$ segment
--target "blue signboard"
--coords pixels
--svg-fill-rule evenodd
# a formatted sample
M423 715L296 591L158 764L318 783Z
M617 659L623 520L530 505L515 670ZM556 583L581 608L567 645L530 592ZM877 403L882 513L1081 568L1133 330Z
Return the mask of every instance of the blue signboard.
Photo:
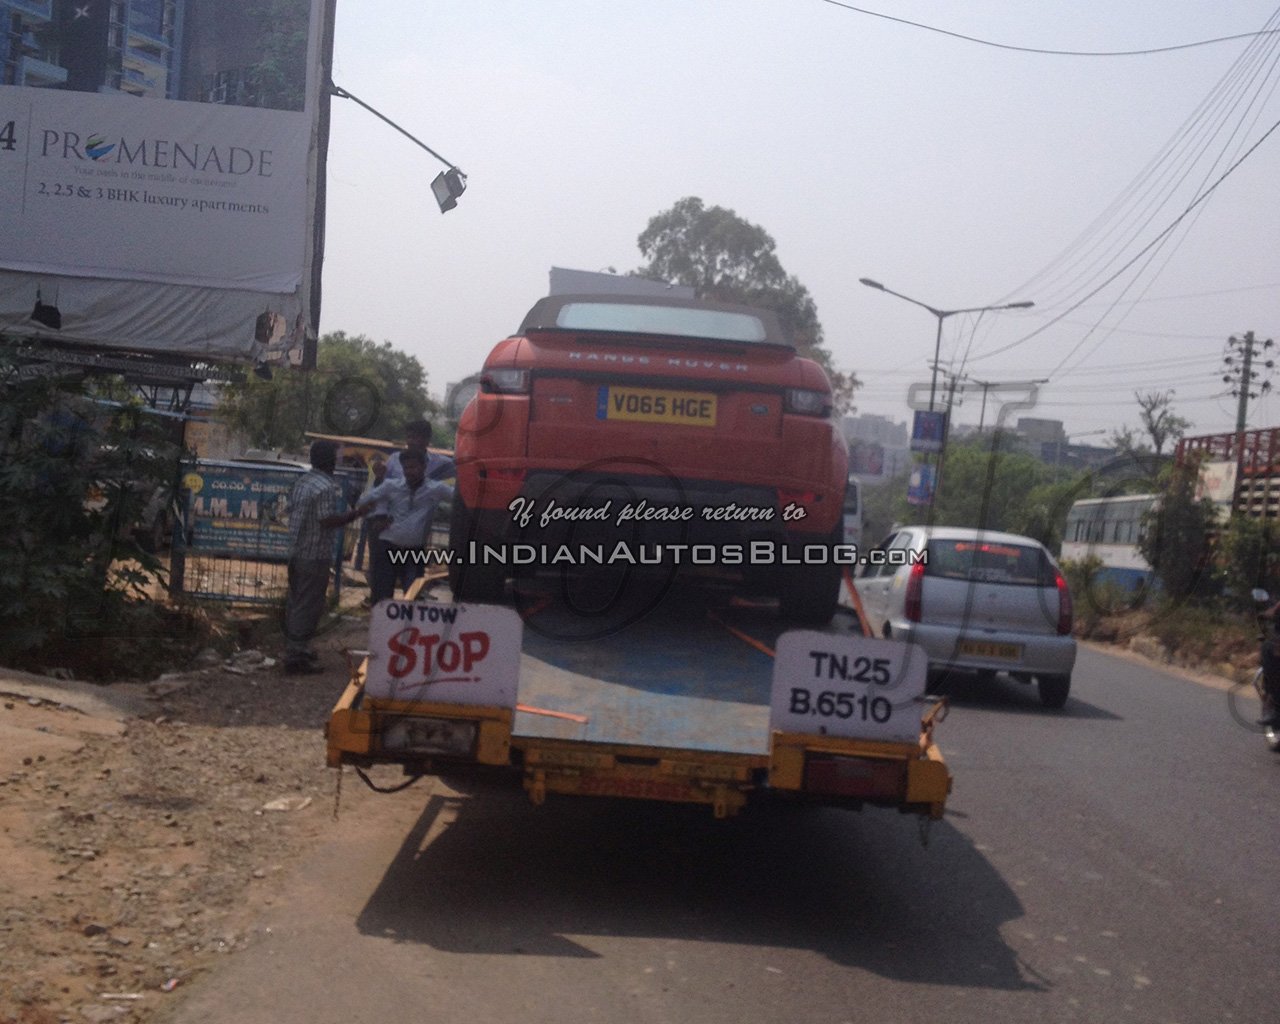
M259 465L245 463L201 461L183 475L183 486L187 495L188 525L188 546L192 554L239 556L259 561L287 562L289 553L288 501L291 488L306 471L300 467Z
M941 410L935 411L917 410L914 415L912 439L910 446L913 451L934 453L942 451L946 432L946 412Z
M933 501L937 476L936 467L928 464L920 464L912 467L908 483L908 490L907 499L909 504L916 505L931 505Z

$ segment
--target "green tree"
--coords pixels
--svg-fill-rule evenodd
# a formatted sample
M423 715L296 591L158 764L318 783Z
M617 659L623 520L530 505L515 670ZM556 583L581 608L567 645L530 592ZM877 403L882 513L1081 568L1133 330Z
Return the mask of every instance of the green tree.
M646 263L632 273L638 276L694 288L699 298L752 305L772 310L793 333L799 353L821 364L831 380L836 409L841 415L851 410L854 393L861 383L853 372L836 370L829 350L825 347L823 330L812 295L795 276L787 274L777 256L775 240L763 229L721 206L705 207L700 197L682 197L670 208L652 217L637 242Z
M1216 550L1219 573L1232 602L1239 608L1252 608L1250 593L1256 586L1267 590L1274 596L1280 596L1280 537L1273 522L1239 514L1233 516L1218 535Z
M1152 455L1152 449L1141 439L1136 431L1127 425L1113 429L1108 438L1109 445L1115 449L1118 456L1125 457L1143 457Z
M1208 499L1196 500L1197 466L1170 467L1162 474L1159 505L1143 517L1143 532L1137 546L1169 597L1175 600L1202 599L1212 596L1216 589L1211 556L1211 542L1217 526L1216 506Z
M1088 475L1067 471L1028 454L991 447L980 438L968 442L948 444L934 508L907 505L904 487L897 492L897 517L900 521L920 524L931 520L935 525L972 527L1016 533L1035 538L1056 553L1060 548L1067 514L1073 502L1091 493L1092 480Z
M107 652L104 640L127 642L152 611L148 590L161 564L132 541L132 528L157 490L171 485L177 470L178 448L166 439L163 422L133 406L105 406L92 400L93 384L61 383L30 374L9 356L0 353L0 516L5 524L0 543L0 662L32 668L88 659L100 662Z
M427 373L417 358L394 348L390 342L377 343L363 335L350 335L340 331L325 334L319 339L315 371L276 370L270 382L255 378L224 388L218 414L254 446L298 451L304 446L306 431L399 441L406 421L434 416L440 411L427 392Z
M1157 457L1162 456L1165 444L1180 439L1192 425L1190 421L1174 413L1172 409L1172 397L1175 392L1171 390L1164 392L1135 392L1134 396L1139 406L1139 414L1142 425L1151 440L1152 446Z

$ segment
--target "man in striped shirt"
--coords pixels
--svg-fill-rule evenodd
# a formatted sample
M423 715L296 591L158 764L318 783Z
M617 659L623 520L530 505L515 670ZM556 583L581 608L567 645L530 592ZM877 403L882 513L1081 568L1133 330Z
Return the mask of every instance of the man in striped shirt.
M286 673L312 673L321 671L317 663L318 655L309 644L323 613L331 568L334 562L338 528L347 520L338 510L342 492L333 477L339 446L332 441L318 440L310 448L311 470L302 476L291 490L289 504L290 553L288 567L288 595L285 608L284 625L285 638L284 669Z

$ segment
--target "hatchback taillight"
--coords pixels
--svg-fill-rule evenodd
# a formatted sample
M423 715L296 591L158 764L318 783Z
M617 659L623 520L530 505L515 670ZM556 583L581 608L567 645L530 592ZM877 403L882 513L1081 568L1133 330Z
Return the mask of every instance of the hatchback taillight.
M922 594L925 566L924 562L916 562L910 569L904 596L904 617L909 621L919 623L922 619Z
M1059 597L1059 612L1057 630L1058 635L1070 635L1073 627L1073 601L1065 579L1061 572L1055 571L1055 582Z

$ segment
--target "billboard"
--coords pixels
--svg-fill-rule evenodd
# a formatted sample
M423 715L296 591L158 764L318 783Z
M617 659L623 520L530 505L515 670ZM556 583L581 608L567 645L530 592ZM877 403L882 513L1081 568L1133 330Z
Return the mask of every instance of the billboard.
M1201 465L1195 493L1196 500L1207 498L1220 505L1232 506L1235 497L1238 467L1236 461L1208 461Z
M11 338L56 338L100 347L214 359L296 361L317 317L333 0L0 0L0 18L18 29L0 37L0 214L0 310Z
M932 505L936 488L937 471L935 466L928 464L919 464L912 467L908 480L907 502L912 505Z
M946 434L946 413L942 411L934 411L916 410L914 414L912 437L910 444L911 450L929 453L936 453L943 450Z

